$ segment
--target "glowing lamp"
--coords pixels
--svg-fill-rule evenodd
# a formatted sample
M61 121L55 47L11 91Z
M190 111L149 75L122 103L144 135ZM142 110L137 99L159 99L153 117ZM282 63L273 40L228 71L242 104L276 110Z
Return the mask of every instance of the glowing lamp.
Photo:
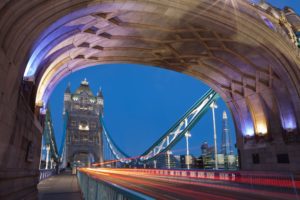
M287 132L291 132L295 130L297 127L295 117L291 114L286 116L285 116L283 120L282 119L283 123L283 127Z
M250 136L250 137L254 136L254 133L253 128L248 128L247 127L245 136Z
M254 136L254 130L253 123L251 119L250 119L246 120L246 121L243 128L243 135L247 137L251 137Z
M267 127L265 123L258 123L257 126L257 133L265 135L266 133L267 135Z
M45 107L41 107L43 108L40 108L40 113L41 115L45 115L47 110Z

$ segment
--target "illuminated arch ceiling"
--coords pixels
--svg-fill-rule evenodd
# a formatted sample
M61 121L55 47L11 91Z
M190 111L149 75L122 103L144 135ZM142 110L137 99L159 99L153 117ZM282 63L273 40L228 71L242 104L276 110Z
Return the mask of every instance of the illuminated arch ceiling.
M192 76L201 79L217 91L227 103L233 114L238 132L244 135L263 134L270 132L274 134L283 128L289 130L296 130L300 117L299 112L296 108L300 108L299 97L299 62L299 53L290 34L291 39L287 39L289 32L284 32L279 23L280 10L270 9L267 4L257 6L246 1L226 0L210 0L194 1L190 0L174 1L153 0L149 1L128 0L116 1L87 1L83 3L73 2L78 9L57 21L45 31L35 45L24 76L28 81L35 81L38 85L36 100L36 105L40 106L45 105L55 85L64 77L74 71L90 66L103 63L137 63L161 67L181 72Z

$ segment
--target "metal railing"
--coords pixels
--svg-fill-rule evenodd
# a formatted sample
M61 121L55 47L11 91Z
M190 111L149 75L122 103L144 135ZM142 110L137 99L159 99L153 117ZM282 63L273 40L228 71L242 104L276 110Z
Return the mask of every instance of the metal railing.
M147 196L137 192L130 190L127 189L118 185L106 182L95 178L90 176L85 173L78 170L77 173L78 182L84 199L87 200L105 200L109 199L122 200L153 200L153 198Z
M54 169L40 169L40 172L39 181L41 181L47 178L56 174L56 170Z

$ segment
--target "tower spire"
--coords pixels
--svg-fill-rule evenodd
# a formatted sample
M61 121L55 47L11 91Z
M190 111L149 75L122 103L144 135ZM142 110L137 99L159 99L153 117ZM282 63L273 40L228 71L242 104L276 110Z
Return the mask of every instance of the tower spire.
M68 84L66 88L65 93L71 93L70 86L71 88L71 83L69 81Z
M228 126L228 119L226 111L223 111L223 122L222 126L223 124L222 131L222 140L221 153L225 155L225 156L228 155L232 155L233 153L232 147L231 144L231 139Z
M100 86L99 89L97 93L98 98L99 97L103 97L102 90L102 88Z
M89 83L85 77L84 79L81 83L81 85L89 85Z

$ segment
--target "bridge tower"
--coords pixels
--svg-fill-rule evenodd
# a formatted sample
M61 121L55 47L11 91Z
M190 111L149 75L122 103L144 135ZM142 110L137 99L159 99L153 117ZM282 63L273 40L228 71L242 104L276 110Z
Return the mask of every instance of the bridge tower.
M66 149L65 154L67 161L67 166L73 167L74 166L90 166L91 163L96 162L103 162L103 156L102 127L99 121L99 116L103 114L103 96L100 89L95 97L92 92L86 78L72 95L69 84L64 94L64 114L67 115L66 134L65 144Z

